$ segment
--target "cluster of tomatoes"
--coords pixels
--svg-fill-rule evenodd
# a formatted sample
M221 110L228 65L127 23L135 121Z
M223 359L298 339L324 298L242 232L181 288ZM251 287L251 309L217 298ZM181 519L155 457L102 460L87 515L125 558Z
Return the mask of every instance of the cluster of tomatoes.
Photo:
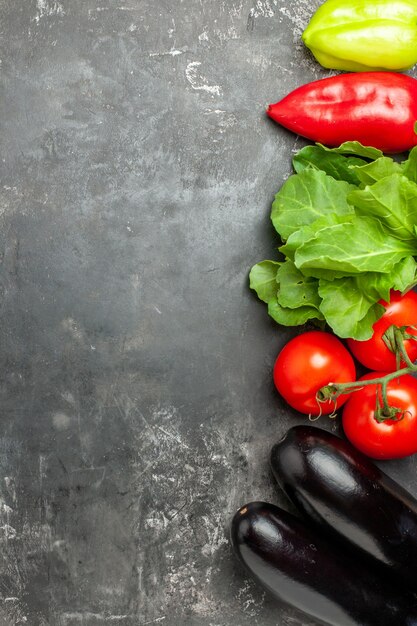
M356 381L355 357L359 364L371 370L357 380L364 382L382 377L406 365L399 362L385 340L387 330L392 327L404 329L406 334L403 344L410 361L414 363L417 359L417 319L417 293L410 291L403 295L392 291L389 303L382 302L386 310L382 317L374 324L372 338L366 341L347 340L345 344L333 334L322 331L311 331L300 334L287 343L277 357L274 368L274 381L276 388L289 405L301 413L313 416L333 414L342 405L342 424L346 437L362 452L375 459L403 458L417 452L417 382L412 369L389 381L386 387L385 400L400 411L393 419L377 420L377 409L383 402L380 384L365 384L339 396L336 400L318 401L320 390L330 384L348 383Z

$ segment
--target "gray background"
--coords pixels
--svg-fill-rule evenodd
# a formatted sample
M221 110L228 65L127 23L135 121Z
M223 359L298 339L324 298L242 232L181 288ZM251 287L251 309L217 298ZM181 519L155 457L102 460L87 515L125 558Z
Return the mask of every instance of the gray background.
M249 580L233 557L228 542L228 526L235 509L253 498L285 503L270 478L267 459L271 444L300 419L283 405L272 386L271 370L276 353L293 332L277 328L246 285L250 265L271 255L277 243L268 219L271 199L291 170L291 155L304 142L266 119L264 108L304 82L328 75L300 44L300 34L319 1L298 0L0 0L1 96L0 355L0 624L17 626L142 625L260 626L314 624L288 608L277 605ZM405 485L415 490L415 459L385 465ZM336 423L323 420L323 427L337 429Z

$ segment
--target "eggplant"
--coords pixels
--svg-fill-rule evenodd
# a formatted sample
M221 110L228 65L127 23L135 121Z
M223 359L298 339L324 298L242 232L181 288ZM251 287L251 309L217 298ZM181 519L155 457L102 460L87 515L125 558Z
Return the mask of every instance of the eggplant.
M324 430L310 426L295 426L290 429L281 441L272 448L270 460L273 473L278 483L295 506L324 534L357 549L386 568L386 573L417 589L417 501L414 497L346 441Z
M309 616L332 626L417 626L417 599L410 591L406 591L388 581L375 570L366 566L360 559L352 560L348 553L335 549L322 537L317 535L305 522L284 510L266 502L252 502L242 507L234 516L231 527L231 540L235 553L254 577L277 598L299 609Z

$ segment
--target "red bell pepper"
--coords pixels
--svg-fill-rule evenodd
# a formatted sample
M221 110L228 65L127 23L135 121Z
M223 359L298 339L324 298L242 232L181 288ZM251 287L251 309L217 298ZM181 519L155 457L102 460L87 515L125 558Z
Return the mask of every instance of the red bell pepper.
M389 72L364 72L343 74L315 81L297 88L280 101L268 107L267 114L274 120L293 132L314 141L330 146L337 146L346 141L358 141L367 146L371 146L388 153L397 153L409 150L417 143L417 136L415 129L417 118L417 80L405 74Z

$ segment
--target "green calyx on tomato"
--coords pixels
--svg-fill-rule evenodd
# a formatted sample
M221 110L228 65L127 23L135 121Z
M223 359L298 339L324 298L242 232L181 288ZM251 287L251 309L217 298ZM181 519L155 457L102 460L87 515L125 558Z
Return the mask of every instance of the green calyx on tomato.
M370 372L357 381L358 386L344 406L342 417L343 430L346 436L354 446L368 456L377 459L387 459L402 458L417 453L417 380L409 374L395 375L391 373L386 376L385 401L381 385L373 382L380 373L376 372ZM386 400L395 410L391 418L378 419L378 409Z

